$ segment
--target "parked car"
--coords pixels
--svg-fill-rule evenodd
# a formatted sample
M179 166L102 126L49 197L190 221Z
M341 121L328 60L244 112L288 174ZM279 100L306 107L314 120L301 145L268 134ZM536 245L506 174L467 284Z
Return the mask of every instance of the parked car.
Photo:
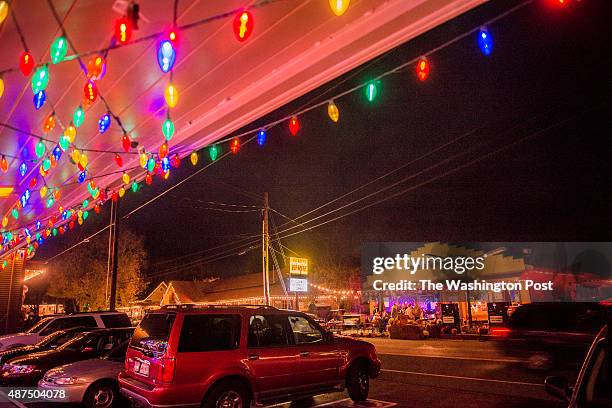
M80 326L92 328L101 328L130 327L131 325L129 318L125 313L113 312L89 312L66 315L58 315L45 318L23 333L17 333L0 336L0 351L22 346L35 344L47 336L59 330Z
M369 379L377 376L381 368L373 344L349 338L334 336L305 314L262 306L220 306L202 308L186 307L164 308L146 315L135 331L126 354L125 369L118 375L121 393L138 404L146 407L187 405L209 407L249 407L251 403L266 404L295 400L347 388L350 397L356 401L366 400L369 390Z
M122 342L130 338L135 328L113 328L111 329L98 329L83 333L54 350L49 350L14 358L3 364L0 370L0 386L36 386L39 381L48 370L57 366L98 357Z
M13 358L33 353L57 348L78 335L86 331L91 330L91 328L83 327L76 327L57 331L44 338L36 344L32 345L11 348L7 350L0 352L0 364L1 364Z
M129 340L126 340L99 358L85 360L56 367L48 371L38 383L39 388L46 390L64 390L67 398L62 402L82 403L87 408L106 408L123 406L119 393L117 378L118 374L123 368Z
M546 377L545 388L548 393L567 402L569 408L607 408L612 407L612 346L609 325L602 330L593 343L583 364L574 387L570 386L566 378L557 376Z
M606 322L606 315L609 307L599 303L571 302L542 302L526 304L518 307L509 318L507 328L505 332L508 341L495 342L505 352L512 355L527 355L526 366L532 369L548 370L559 364L580 366L591 344L599 331Z

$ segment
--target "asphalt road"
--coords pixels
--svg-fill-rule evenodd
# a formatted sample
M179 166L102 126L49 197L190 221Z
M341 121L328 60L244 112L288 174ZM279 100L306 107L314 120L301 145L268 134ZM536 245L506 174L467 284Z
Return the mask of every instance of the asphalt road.
M346 393L337 393L318 397L299 403L278 405L283 408L327 407L331 408L352 407L442 407L515 408L520 407L561 408L565 405L546 394L543 383L545 377L559 372L543 372L527 370L523 365L524 359L518 351L513 357L501 352L494 342L471 340L446 340L432 339L419 341L411 340L368 339L376 346L383 367L380 377L371 382L370 401L360 404L353 404L347 397ZM570 378L576 376L576 370L569 368L560 373ZM48 404L27 404L32 408L47 408Z

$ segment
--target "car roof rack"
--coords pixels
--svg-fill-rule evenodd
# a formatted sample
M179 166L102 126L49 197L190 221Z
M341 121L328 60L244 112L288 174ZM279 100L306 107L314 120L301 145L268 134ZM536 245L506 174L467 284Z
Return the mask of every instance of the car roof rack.
M280 310L275 307L267 305L245 304L230 305L224 304L194 304L188 303L190 304L168 305L161 306L161 310L180 310L203 309L217 309L240 308L266 309L269 310Z

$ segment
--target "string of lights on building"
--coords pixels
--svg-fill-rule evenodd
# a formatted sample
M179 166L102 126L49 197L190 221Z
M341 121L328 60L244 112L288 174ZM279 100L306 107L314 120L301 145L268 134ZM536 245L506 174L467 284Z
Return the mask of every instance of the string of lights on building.
M137 13L128 8L128 13L116 21L110 47L98 52L89 51L67 57L70 42L62 28L62 35L54 40L49 49L49 61L36 63L26 45L21 29L17 25L24 49L18 61L18 69L25 77L30 77L34 108L39 109L47 102L46 90L55 66L78 59L89 57L86 63L81 64L87 78L82 89L82 103L75 108L69 124L63 128L54 111L43 119L41 127L42 134L24 131L10 124L0 124L19 133L26 133L37 141L35 147L36 160L22 160L17 169L21 178L26 177L31 166L38 166L38 175L32 177L20 197L2 217L2 250L4 254L25 246L27 255L31 256L46 239L62 234L87 220L91 212L99 213L106 199L116 201L125 196L127 191L138 192L142 183L152 185L154 176L168 179L172 168L179 168L182 158L188 155L193 167L202 162L202 151L173 151L169 145L175 133L175 126L171 119L171 111L179 104L179 91L173 81L173 73L181 37L186 34L176 23L176 9L170 30L156 35L157 43L155 54L157 65L163 74L169 74L164 94L166 114L161 125L162 143L157 152L150 152L133 141L127 131L121 132L121 149L95 152L112 155L119 171L93 176L88 169L88 150L75 145L78 129L86 119L86 110L99 100L98 82L105 77L109 52L139 40L131 38ZM266 143L270 129L284 124L292 138L301 134L300 117L323 106L330 120L335 123L340 122L341 114L337 101L347 95L360 91L367 102L373 103L382 96L381 81L389 76L410 70L418 83L427 81L432 72L430 59L434 53L473 34L475 43L485 58L493 53L495 43L490 25L534 1L527 0L479 26L439 46L372 79L268 124L218 141L204 148L209 163L224 157L238 154L242 146L253 139L261 147ZM78 204L68 208L61 205L62 186L47 186L45 179L66 153L75 171L77 182L87 187L88 197ZM249 7L221 15L214 18L231 18L234 37L240 43L247 42L255 29L256 10L272 2L262 1ZM23 225L8 225L18 223L21 210L27 207L36 190L46 209L56 208L51 215ZM123 130L120 119L109 110L96 120L99 134L107 133L114 119ZM348 9L351 0L328 0L332 12L339 17ZM101 186L93 179L120 173L120 185ZM7 158L18 159L17 154L0 152L0 170L5 174L11 169ZM139 166L125 169L122 154L138 154ZM10 9L8 1L0 1L0 25L7 19ZM332 294L347 295L352 291L338 291L312 284L315 289ZM11 68L0 71L0 99L6 86L2 76L17 69ZM49 136L59 124L63 131L56 143ZM127 173L134 170L140 173L131 176ZM56 144L49 149L49 143ZM568 2L558 1L564 5Z

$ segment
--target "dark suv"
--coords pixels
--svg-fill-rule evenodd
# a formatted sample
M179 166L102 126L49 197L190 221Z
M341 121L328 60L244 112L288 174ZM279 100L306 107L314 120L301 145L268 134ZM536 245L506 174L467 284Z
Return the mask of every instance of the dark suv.
M251 403L266 404L294 400L347 388L350 397L356 401L366 400L369 390L369 378L379 375L380 365L373 344L344 337L335 337L304 313L280 310L261 306L199 307L166 308L147 314L135 331L126 355L125 370L118 375L122 394L138 404L149 407L164 406L249 407Z

